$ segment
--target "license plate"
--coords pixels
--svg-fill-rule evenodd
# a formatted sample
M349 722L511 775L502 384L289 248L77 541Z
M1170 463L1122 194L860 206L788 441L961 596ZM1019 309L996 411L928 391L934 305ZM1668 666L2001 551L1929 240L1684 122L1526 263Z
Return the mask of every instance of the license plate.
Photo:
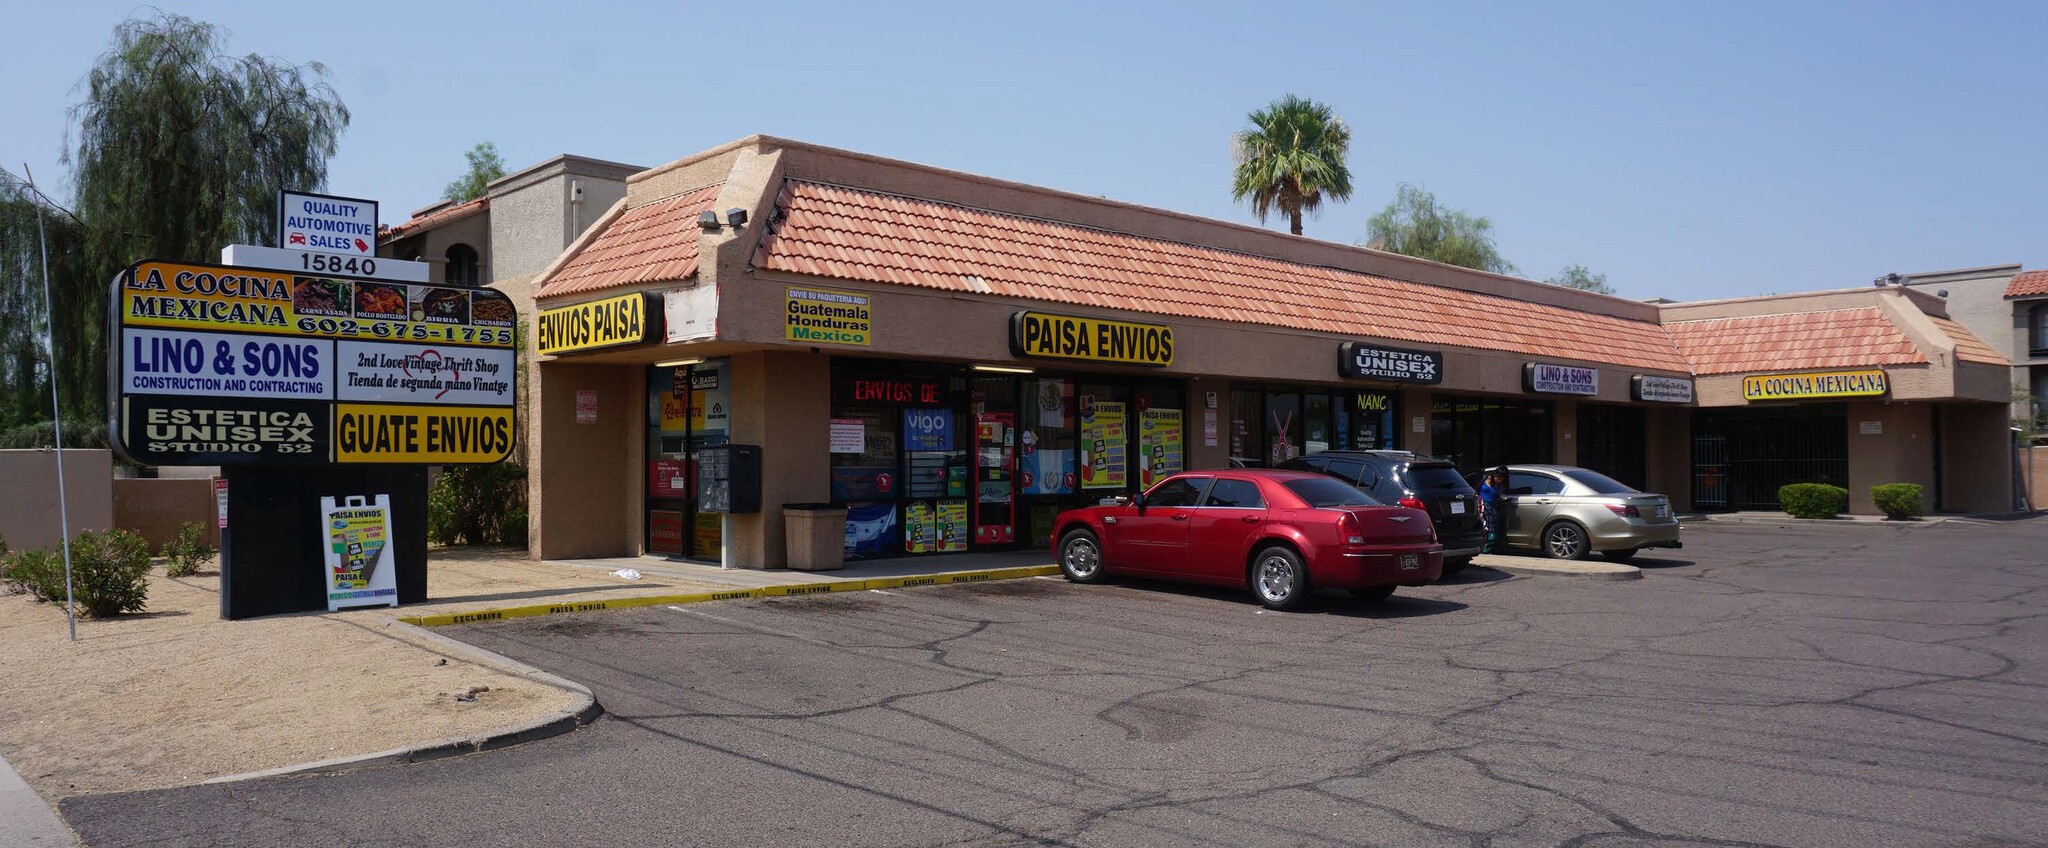
M1400 557L1400 568L1403 570L1415 570L1420 568L1420 559L1418 554L1402 554Z
M1668 506L1664 505L1657 505L1655 512L1656 517L1661 518L1666 517L1668 510Z
M1455 500L1450 502L1450 513L1454 515L1460 514L1464 514L1466 510L1466 504L1460 500Z

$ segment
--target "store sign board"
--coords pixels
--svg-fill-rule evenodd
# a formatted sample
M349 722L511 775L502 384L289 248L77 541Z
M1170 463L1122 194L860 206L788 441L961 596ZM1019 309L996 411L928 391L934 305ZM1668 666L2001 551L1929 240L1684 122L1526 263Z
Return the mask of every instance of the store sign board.
M338 400L425 404L508 406L514 405L515 352L505 349L445 347L411 344L344 342L335 343L340 366L348 371L336 394Z
M804 344L825 344L869 346L872 338L871 298L865 294L804 287L785 287L785 339Z
M173 329L130 328L122 331L120 393L315 400L331 399L334 391L335 349L332 341Z
M1598 394L1598 380L1599 374L1598 369L1539 362L1525 363L1524 374L1524 387L1528 392L1593 396Z
M254 464L318 464L330 461L330 403L323 401L143 394L127 394L117 399L114 427L123 455L140 465L159 466Z
M536 349L540 355L549 355L596 350L638 344L660 336L659 318L663 313L654 309L652 294L636 292L572 305L541 310L536 317Z
M1405 349L1375 345L1359 342L1343 342L1339 349L1339 372L1343 377L1420 384L1436 384L1441 382L1444 359L1442 352Z
M712 339L716 337L717 314L719 301L716 285L701 285L696 287L665 292L662 296L665 329L664 340L670 344Z
M1692 403L1694 399L1694 383L1692 379L1666 377L1654 375L1636 375L1631 378L1631 396L1634 400L1646 402L1681 403Z
M334 451L336 463L480 464L493 463L508 457L513 447L514 421L512 408L498 408L340 403L336 405Z
M328 195L283 191L280 195L279 218L279 245L284 248L373 257L377 238L378 204L374 201Z
M950 410L938 409L904 409L903 414L905 450L914 451L954 451L954 439L953 414Z
M1889 389L1887 373L1881 369L1864 369L1859 370L1770 375L1753 375L1744 377L1743 387L1745 400L1752 402L1761 401L1884 396Z
M401 341L511 348L517 317L510 299L496 290L414 285L201 264L146 261L131 267L120 279L115 296L120 327L153 327L369 341Z
M1011 354L1021 357L1060 359L1160 367L1172 366L1174 355L1174 332L1170 326L1019 310L1012 317L1010 339Z

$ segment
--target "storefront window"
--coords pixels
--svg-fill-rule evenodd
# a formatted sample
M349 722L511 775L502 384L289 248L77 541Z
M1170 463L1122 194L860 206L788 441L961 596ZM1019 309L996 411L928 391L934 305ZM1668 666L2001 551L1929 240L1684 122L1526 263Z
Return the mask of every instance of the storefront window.
M1450 460L1468 475L1488 467L1506 464L1549 463L1554 457L1552 406L1549 402L1460 397L1438 395L1432 405L1432 453Z
M1266 396L1264 423L1267 435L1262 456L1267 465L1276 465L1302 454L1303 429L1301 395L1292 392L1282 393L1269 392Z
M1123 491L1131 487L1129 455L1127 388L1103 384L1083 384L1080 388L1079 410L1080 426L1079 443L1080 485L1083 490Z
M1304 440L1302 444L1304 453L1316 453L1332 449L1334 441L1332 407L1330 396L1322 393L1311 393L1303 396Z
M647 548L650 553L706 559L718 559L722 553L721 518L718 514L698 513L695 508L696 458L701 447L724 444L728 439L731 400L724 359L691 366L648 369L648 437L646 470Z
M1265 465L1262 459L1264 440L1264 410L1263 395L1256 390L1236 389L1230 392L1231 427L1229 434L1229 458L1234 465L1258 467Z
M1234 389L1231 393L1231 457L1252 466L1272 465L1295 457L1330 450L1376 450L1397 448L1398 394L1392 391L1297 388L1288 387L1264 390Z

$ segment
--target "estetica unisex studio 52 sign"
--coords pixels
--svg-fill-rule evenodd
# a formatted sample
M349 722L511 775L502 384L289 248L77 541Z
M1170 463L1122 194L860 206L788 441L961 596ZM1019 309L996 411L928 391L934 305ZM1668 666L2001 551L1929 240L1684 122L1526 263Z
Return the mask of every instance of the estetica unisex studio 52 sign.
M1025 311L1013 315L1011 330L1011 351L1015 356L1163 367L1172 365L1174 353L1173 328L1163 325Z
M516 394L513 337L518 317L508 297L494 290L414 285L226 266L148 261L136 264L117 279L113 293L110 440L124 457L143 465L315 464L343 462L426 464L495 462L509 455L511 410ZM367 443L357 422L385 411L414 417L421 435Z
M1344 342L1339 347L1339 373L1346 378L1379 380L1421 384L1436 384L1442 381L1443 356L1440 352L1414 350L1374 345L1360 342Z

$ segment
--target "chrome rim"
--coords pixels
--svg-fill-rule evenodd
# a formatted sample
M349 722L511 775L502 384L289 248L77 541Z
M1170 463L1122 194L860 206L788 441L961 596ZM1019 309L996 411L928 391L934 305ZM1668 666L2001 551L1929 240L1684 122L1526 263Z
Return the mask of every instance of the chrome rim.
M1274 555L1263 559L1258 569L1257 580L1259 591L1264 598L1274 601L1280 601L1291 595L1295 588L1294 570L1284 556Z
M1549 530L1548 539L1550 551L1556 558L1569 558L1578 553L1582 540L1582 535L1575 525L1561 524Z
M1083 578L1092 576L1100 569L1100 558L1098 550L1092 541L1086 538L1074 538L1067 543L1063 559L1063 563L1070 574Z

